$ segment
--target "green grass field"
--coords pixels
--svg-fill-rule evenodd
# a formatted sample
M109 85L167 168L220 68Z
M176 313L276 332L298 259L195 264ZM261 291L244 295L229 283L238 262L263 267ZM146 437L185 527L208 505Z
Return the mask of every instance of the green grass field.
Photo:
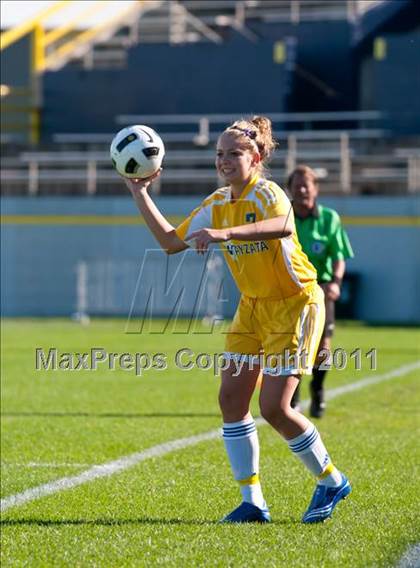
M273 518L272 525L218 525L216 521L239 503L239 491L232 478L221 440L210 440L149 459L118 473L9 508L2 514L2 566L216 566L369 567L395 566L408 547L420 541L418 520L419 494L416 473L420 398L417 370L331 400L326 417L317 424L335 463L346 472L353 485L353 494L338 506L332 519L323 525L305 526L299 521L312 493L314 481L276 433L267 424L259 428L261 451L261 479ZM2 325L2 499L66 476L74 476L92 467L170 441L214 430L221 426L217 397L219 379L210 371L182 371L174 365L174 355L180 348L189 347L194 353L223 351L223 332L217 328L215 333L173 334L125 334L123 320L94 320L88 327L64 320L5 320ZM362 357L362 370L356 370L352 359L343 371L331 371L327 387L332 388L396 369L419 359L420 331L407 328L374 328L351 323L339 325L334 344L349 353L359 347L363 355L372 348L377 348L378 370L372 371L367 357ZM166 352L169 367L164 371L150 370L138 378L133 371L99 369L95 371L35 371L35 349L56 346L60 352L84 352L95 346L114 352Z

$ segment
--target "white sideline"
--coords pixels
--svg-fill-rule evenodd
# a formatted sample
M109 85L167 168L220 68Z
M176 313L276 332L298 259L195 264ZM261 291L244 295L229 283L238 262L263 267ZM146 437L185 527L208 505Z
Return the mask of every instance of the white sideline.
M48 462L34 462L20 463L6 462L2 462L0 467L32 468L80 468L93 466L95 464L87 463L63 462L64 463Z
M420 568L420 543L410 546L398 563L396 568Z
M96 479L110 476L127 469L145 460L162 456L177 450L192 446L204 441L216 439L222 435L219 428L198 435L174 440L120 458L100 465L96 465L81 473L70 477L64 477L1 499L0 508L1 512L23 504L57 492L73 488ZM353 383L327 391L327 398L332 399L347 393L356 391L371 385L399 377L420 368L420 360L402 366L383 374L365 378ZM261 417L255 421L259 424L266 423ZM301 406L308 407L308 400Z

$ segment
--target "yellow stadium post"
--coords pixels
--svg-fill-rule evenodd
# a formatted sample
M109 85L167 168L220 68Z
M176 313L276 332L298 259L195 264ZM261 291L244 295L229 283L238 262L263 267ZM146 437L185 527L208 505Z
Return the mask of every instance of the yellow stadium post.
M40 118L41 96L42 88L41 84L42 80L42 74L45 69L45 32L42 23L38 22L34 27L31 39L31 97L32 98L31 105L32 107L29 116L29 140L31 144L36 145L40 142L40 128L41 130Z
M387 43L385 39L381 37L378 37L374 39L373 50L374 59L378 60L379 61L386 59L387 55Z
M284 42L282 41L277 41L274 43L273 50L273 59L274 63L279 64L283 64L286 60L286 46Z
M45 67L45 52L44 37L45 33L42 24L38 23L35 27L33 32L32 41L32 68L33 72L37 74L42 72Z
M30 115L30 140L31 144L36 145L40 142L40 110L37 108L32 108Z

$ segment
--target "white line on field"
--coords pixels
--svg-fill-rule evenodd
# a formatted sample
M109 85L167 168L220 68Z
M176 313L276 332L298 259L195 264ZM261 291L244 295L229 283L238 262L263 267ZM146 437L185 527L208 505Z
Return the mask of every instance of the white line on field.
M221 436L221 428L193 436L174 440L154 446L148 449L128 455L101 465L96 465L81 473L70 477L65 477L24 491L1 499L0 507L1 513L9 509L60 491L67 490L97 479L110 476L125 470L145 460L162 456L197 444L201 442L216 439ZM327 391L327 398L332 399L347 393L356 391L374 384L400 377L420 368L420 360L405 365L383 374L365 378L353 383ZM255 421L259 424L266 424L261 417ZM309 405L306 400L303 406Z
M90 467L95 464L89 463L78 463L72 462L66 463L34 462L20 463L6 462L2 462L0 467L7 467L30 468L52 468L73 467L75 468Z
M420 568L420 543L419 543L412 546L407 550L398 563L397 568Z

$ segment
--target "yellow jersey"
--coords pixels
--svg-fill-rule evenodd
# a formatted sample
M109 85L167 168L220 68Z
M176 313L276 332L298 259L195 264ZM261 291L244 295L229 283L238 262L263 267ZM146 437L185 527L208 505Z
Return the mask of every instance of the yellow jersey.
M220 244L231 273L241 293L252 298L286 298L299 293L316 282L316 271L303 251L297 237L291 203L282 189L275 183L259 176L255 176L244 189L239 200L232 200L230 186L218 189L204 200L176 229L176 234L185 241L192 232L205 228L223 229L272 218L282 215L291 217L293 221L293 233L290 237L252 241L233 240Z

